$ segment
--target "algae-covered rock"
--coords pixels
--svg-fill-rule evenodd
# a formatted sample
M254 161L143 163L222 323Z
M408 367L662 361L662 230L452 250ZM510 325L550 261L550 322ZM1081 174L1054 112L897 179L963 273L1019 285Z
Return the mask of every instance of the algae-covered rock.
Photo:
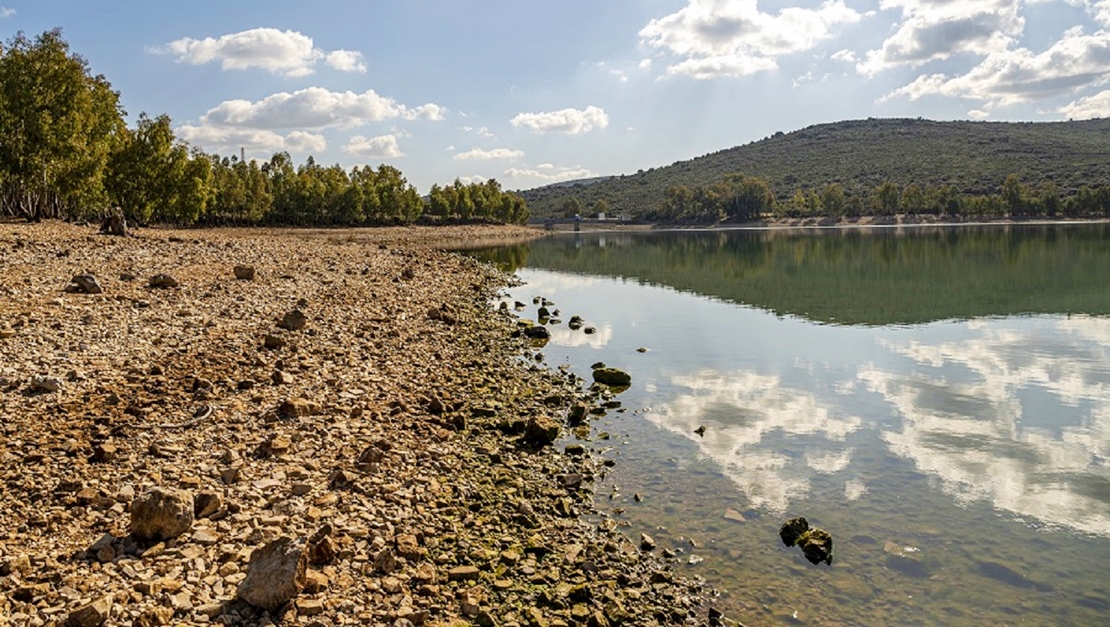
M803 517L798 517L786 521L780 528L779 532L780 538L786 547L795 546L799 538L810 528L807 520Z
M631 376L627 373L618 369L609 367L604 367L593 370L593 380L597 383L614 387L625 387L631 385Z
M814 564L818 564L824 561L827 565L831 565L833 558L833 543L831 535L821 529L813 528L806 532L799 538L797 542L807 560Z
M800 546L807 560L814 564L824 562L831 566L833 555L833 544L831 535L825 531L817 528L811 528L804 517L798 517L786 521L780 528L779 532L780 538L786 546Z

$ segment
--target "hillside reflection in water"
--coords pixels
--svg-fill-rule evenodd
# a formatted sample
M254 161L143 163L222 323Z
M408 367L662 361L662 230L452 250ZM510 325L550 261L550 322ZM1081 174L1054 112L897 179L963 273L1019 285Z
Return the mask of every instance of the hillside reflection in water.
M871 589L857 604L830 609L803 595L788 597L792 606L830 619L865 622L881 607L887 620L942 621L954 612L989 623L1006 622L998 604L1019 609L1030 624L1081 623L1110 607L1110 588L1099 573L1110 556L1110 317L1110 294L1099 277L1110 276L1110 249L1105 226L1083 228L836 235L723 233L559 238L513 249L525 284L507 297L528 303L538 294L554 301L565 319L579 314L600 331L593 337L556 323L544 354L550 367L565 364L588 379L589 364L600 361L632 372L634 387L620 396L628 413L611 413L593 425L617 437L596 444L618 463L599 491L601 506L640 529L702 539L708 566L690 568L725 588L760 572L759 591L794 586L776 572L798 557L769 542L783 517L802 513L838 534L842 562L810 584L837 586L838 577L862 577ZM930 577L918 580L890 570L890 543L917 547L930 561ZM724 509L745 512L743 527L720 527ZM757 612L743 615L745 624L778 623ZM1038 593L1012 587L1017 581L1037 581ZM1075 582L1037 580L1041 571ZM1031 542L1043 544L1036 552L1012 551ZM629 498L632 493L648 494L643 503ZM1007 570L997 568L1001 546Z

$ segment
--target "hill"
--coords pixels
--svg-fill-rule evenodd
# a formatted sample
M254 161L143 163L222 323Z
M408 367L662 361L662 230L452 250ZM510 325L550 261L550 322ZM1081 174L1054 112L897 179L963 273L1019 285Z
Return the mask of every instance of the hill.
M996 194L1007 176L1014 173L1026 184L1054 181L1062 196L1069 196L1085 184L1093 187L1110 185L1110 119L1042 123L1018 122L942 122L919 119L867 119L816 125L665 166L596 182L542 187L522 192L534 217L556 215L565 199L575 197L585 206L603 198L612 210L638 216L658 207L667 188L674 185L707 186L720 182L726 174L740 173L768 180L779 202L788 200L797 189L819 190L832 181L841 184L849 195L865 195L883 182L928 186L951 185L966 195Z

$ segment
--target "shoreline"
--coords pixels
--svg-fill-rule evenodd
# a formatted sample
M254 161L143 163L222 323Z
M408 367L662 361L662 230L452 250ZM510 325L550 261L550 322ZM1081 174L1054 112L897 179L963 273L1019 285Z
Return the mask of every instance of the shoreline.
M590 403L573 377L527 364L525 345L510 336L517 320L491 309L491 299L510 277L468 258L433 249L444 241L486 241L544 235L527 227L418 227L381 230L145 229L127 238L95 235L95 228L46 222L0 226L0 456L5 487L0 500L0 614L19 624L48 624L91 617L86 624L285 624L460 625L679 624L707 613L709 591L672 573L668 559L634 544L615 522L593 509L592 479L602 461L588 450L551 446L571 405ZM269 611L239 599L255 550L289 536L309 566L301 591ZM132 506L153 486L191 494L195 519L185 532L148 540L132 532ZM64 293L67 282L80 273L93 273L103 293ZM155 289L147 281L159 272L174 276L178 287ZM280 323L295 309L303 313L304 327ZM235 265L253 266L253 280L236 278Z
M579 232L651 232L740 230L761 231L816 230L847 230L978 227L995 226L1044 226L1101 224L1110 223L1110 218L1054 219L1041 218L1020 219L1004 218L967 221L941 220L931 220L936 216L907 215L833 220L826 218L788 218L764 220L746 223L690 224L686 225L659 223L612 223L592 221L583 221ZM553 229L542 231L549 234L553 232L559 233L574 232L574 224L569 222L555 224ZM532 228L543 229L542 224L532 224Z

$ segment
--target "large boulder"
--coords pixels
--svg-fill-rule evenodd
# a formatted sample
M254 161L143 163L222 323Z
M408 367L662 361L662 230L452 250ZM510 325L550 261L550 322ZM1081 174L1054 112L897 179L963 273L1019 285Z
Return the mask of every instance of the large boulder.
M162 540L174 538L190 530L194 521L194 498L186 491L168 488L155 487L149 489L135 498L131 505L131 532L135 537L147 540Z
M613 387L626 387L631 385L631 376L627 373L619 369L607 367L594 369L592 373L594 382Z
M245 579L239 584L237 591L238 597L250 604L271 611L276 610L300 593L306 585L306 564L307 558L302 546L290 536L283 536L252 552Z

